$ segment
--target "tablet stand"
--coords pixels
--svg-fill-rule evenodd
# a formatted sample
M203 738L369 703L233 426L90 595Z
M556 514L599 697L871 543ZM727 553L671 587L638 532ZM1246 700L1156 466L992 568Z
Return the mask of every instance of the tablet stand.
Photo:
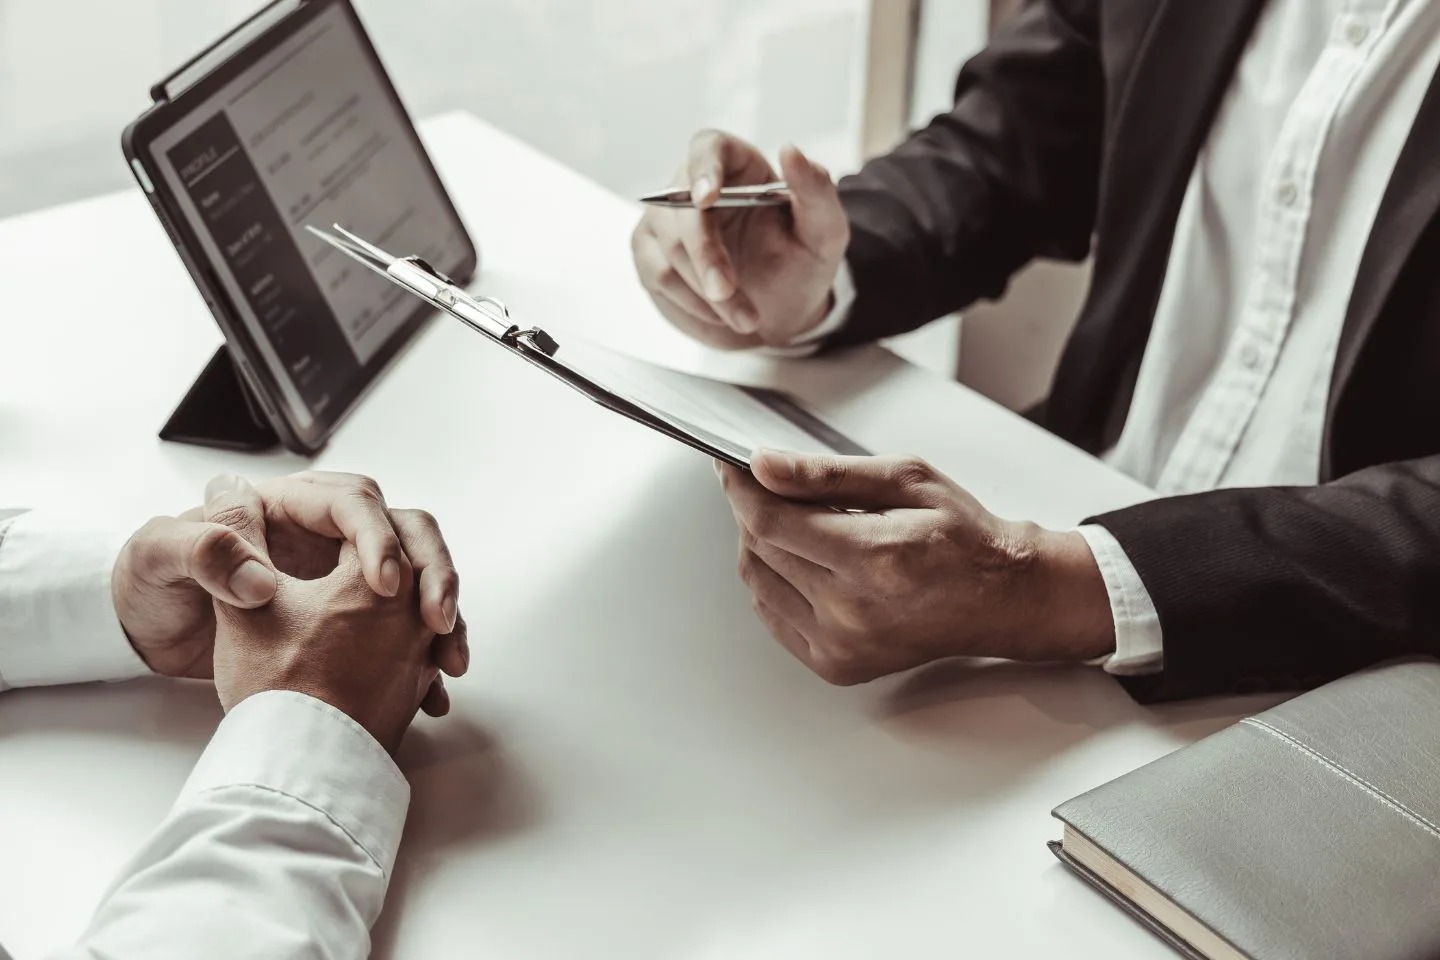
M279 439L250 390L235 367L226 347L221 345L158 435L164 440L232 450L256 452L271 449L279 443Z

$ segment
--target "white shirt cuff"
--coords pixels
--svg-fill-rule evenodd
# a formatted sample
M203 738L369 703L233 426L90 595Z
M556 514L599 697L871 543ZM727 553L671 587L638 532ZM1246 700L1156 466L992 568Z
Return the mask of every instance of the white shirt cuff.
M834 303L830 311L821 322L786 345L762 348L763 352L775 356L787 358L801 358L812 355L819 350L824 340L842 328L848 320L856 295L853 277L847 262L842 260L838 269L832 291Z
M1107 673L1120 676L1152 674L1163 670L1163 638L1157 610L1142 580L1120 544L1109 531L1098 525L1085 525L1077 528L1091 549L1104 581L1115 626L1116 652L1100 662Z
M55 514L32 511L0 525L0 689L104 680L123 680L151 673L131 645L117 618L111 593L111 578L116 558L133 529L102 529Z
M409 802L410 788L399 768L374 738L346 714L313 697L289 691L269 691L253 695L235 706L222 721L179 796L177 809L196 794L238 786L260 787L288 796L321 812L361 847L389 878L394 865Z

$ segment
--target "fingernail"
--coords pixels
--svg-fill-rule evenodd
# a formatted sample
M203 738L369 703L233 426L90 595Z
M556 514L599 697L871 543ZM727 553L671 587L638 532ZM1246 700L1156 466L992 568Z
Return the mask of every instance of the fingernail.
M458 611L458 602L455 594L447 594L442 601L442 613L444 614L447 626L447 633L453 631L456 623Z
M701 176L695 180L690 189L692 200L708 195L713 188L711 178L707 176Z
M759 325L758 320L746 313L736 313L733 318L733 325L737 332L744 334L751 334L759 331Z
M205 490L205 498L207 502L214 500L223 495L240 491L244 488L245 482L239 476L229 473L217 475L207 483Z
M786 480L794 479L796 472L796 462L794 457L788 454L771 450L764 450L760 455L766 457L767 467L772 475L779 479Z
M245 603L256 604L264 603L273 597L276 589L276 581L273 573L257 560L250 559L243 563L232 575L229 582L230 588L237 599Z
M717 477L723 479L723 470L721 462L718 460L712 460L712 466Z
M721 270L717 268L710 268L705 275L705 289L707 298L713 302L720 302L728 299L733 294L733 289L729 281Z
M381 589L384 594L392 597L398 594L400 583L400 566L397 560L390 558L383 561L380 572Z

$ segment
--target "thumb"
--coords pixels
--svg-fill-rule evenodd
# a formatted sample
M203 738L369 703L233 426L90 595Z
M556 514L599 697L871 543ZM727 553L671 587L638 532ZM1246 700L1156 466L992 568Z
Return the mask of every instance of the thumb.
M217 523L166 518L157 522L150 534L151 542L144 554L152 576L161 581L192 580L214 598L236 607L251 608L262 606L272 599L276 590L276 576L264 554L230 527Z
M779 157L782 173L792 192L791 208L796 236L803 245L822 259L839 258L848 242L848 222L839 198L838 189L825 169L811 161L793 144L782 148Z
M264 553L267 547L266 530L264 508L258 491L241 477L229 474L222 474L213 478L206 486L203 515L206 521L228 527Z
M798 454L762 449L751 456L751 472L765 488L784 498L828 505L876 510L890 508L922 508L934 505L939 476L925 461L910 457L867 457L820 454Z
M240 607L261 606L273 598L276 588L276 573L269 559L263 505L258 491L241 477L226 474L215 477L207 485L203 516L207 526L226 533L225 537L215 534L206 548L214 553L214 563L222 563L227 555L239 558L244 553L245 560L233 568L226 582L229 587L229 596L212 589L210 584L196 578L215 597Z

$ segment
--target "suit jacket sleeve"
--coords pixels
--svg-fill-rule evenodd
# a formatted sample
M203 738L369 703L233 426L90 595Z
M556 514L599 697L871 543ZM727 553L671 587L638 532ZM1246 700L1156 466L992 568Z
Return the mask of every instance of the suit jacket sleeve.
M1321 486L1224 490L1149 502L1095 518L1117 538L1141 577L1157 609L1164 640L1164 671L1154 676L1121 678L1129 691L1143 702L1262 690L1307 688L1390 657L1417 653L1440 655L1440 460L1440 456L1369 468Z
M847 324L829 342L839 346L909 331L983 297L1000 296L1013 272L1035 257L1080 260L1087 255L1095 221L1106 93L1098 41L1097 0L1036 0L1006 26L959 74L954 108L908 138L897 149L840 182L840 192L853 232L847 256L858 294Z

